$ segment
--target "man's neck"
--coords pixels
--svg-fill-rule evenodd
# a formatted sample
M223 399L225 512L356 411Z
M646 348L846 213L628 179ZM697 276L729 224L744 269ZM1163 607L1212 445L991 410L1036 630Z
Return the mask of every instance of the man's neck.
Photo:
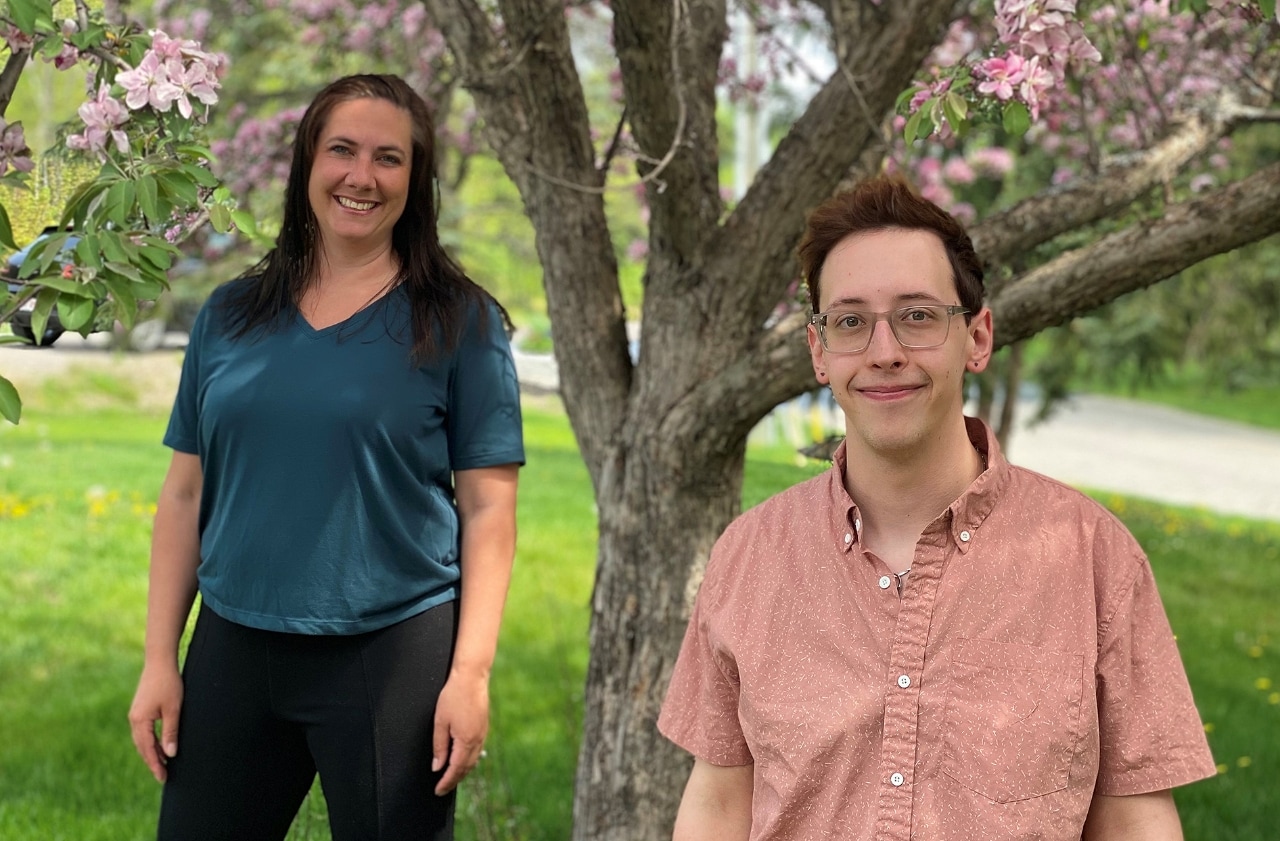
M963 418L958 418L955 426L937 440L900 452L881 452L864 446L850 438L846 447L845 485L862 514L862 544L881 557L895 572L908 567L914 546L924 528L951 505L983 471L982 459L969 440Z

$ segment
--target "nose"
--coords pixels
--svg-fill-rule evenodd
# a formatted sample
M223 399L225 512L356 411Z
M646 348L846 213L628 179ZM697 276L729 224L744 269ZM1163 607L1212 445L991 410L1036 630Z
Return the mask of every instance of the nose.
M373 175L373 162L363 156L358 155L353 157L348 168L344 181L348 186L362 188L372 187L375 181Z
M906 364L906 355L905 350L892 330L887 316L877 317L875 322L872 326L872 332L866 352L868 362L875 367L896 369Z

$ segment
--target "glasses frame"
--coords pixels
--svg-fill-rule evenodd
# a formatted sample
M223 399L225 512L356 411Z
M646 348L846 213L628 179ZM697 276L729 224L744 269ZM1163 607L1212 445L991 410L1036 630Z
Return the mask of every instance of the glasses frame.
M808 322L815 327L824 350L829 353L842 354L862 353L866 351L874 337L876 327L880 321L884 321L888 326L893 337L905 349L925 349L939 347L946 343L950 330L950 321L953 316L960 314L969 314L971 310L963 306L955 305L917 304L900 307L889 311L875 312L847 309L826 311L812 314ZM947 329L940 341L928 345L909 344L898 335L891 317L904 311L919 309L944 310L947 317ZM830 315L856 314L870 322L871 327L867 334L867 341L862 347L855 350L833 350L829 347L826 334L826 322Z

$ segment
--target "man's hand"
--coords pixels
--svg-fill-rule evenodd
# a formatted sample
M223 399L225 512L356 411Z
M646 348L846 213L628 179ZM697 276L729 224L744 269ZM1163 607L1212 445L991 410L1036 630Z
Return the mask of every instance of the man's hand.
M178 726L184 688L181 676L175 666L149 666L144 668L128 716L135 747L157 781L163 783L167 778L166 761L176 755L178 747ZM161 722L160 737L156 735L156 722Z
M1177 811L1170 790L1164 790L1150 793L1126 796L1111 796L1095 795L1084 827L1082 841L1181 841L1183 836Z
M434 729L432 771L447 770L435 788L436 795L448 794L472 770L479 760L488 728L489 716L488 680L485 676L460 672L455 670L450 675L437 700Z
M754 765L738 766L717 766L697 758L679 808L672 841L746 841L750 833L754 778Z

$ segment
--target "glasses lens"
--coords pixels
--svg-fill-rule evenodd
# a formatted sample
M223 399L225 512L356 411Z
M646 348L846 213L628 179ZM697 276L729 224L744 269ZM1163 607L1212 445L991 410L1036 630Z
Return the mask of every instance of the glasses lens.
M839 353L857 352L863 350L868 344L874 322L874 316L864 313L850 311L825 313L822 334L827 350Z
M940 306L917 306L900 308L889 315L890 323L897 338L903 346L917 348L931 347L942 344L946 339L950 319L947 308Z

